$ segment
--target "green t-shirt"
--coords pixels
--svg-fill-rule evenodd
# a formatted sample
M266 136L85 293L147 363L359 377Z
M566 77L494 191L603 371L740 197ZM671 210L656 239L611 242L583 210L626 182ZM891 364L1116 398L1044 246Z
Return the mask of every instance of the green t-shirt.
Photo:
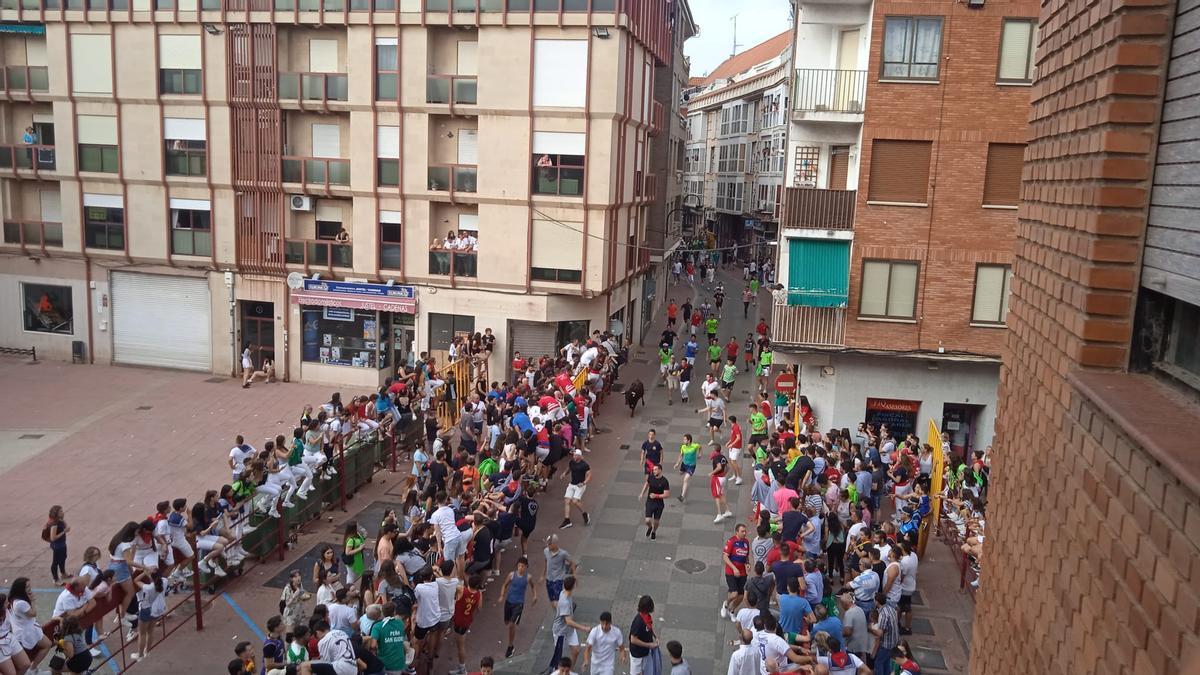
M750 420L751 430L753 435L764 434L766 433L767 422L765 416L759 411L757 410L750 415Z
M736 365L727 363L724 367L722 373L722 380L725 382L731 383L735 381L738 369L737 369Z
M692 443L690 444L682 444L680 449L683 465L692 466L696 466L699 451L701 447L699 443Z
M768 455L767 450L761 445L755 445L755 454L756 462L759 464L765 465L767 461Z
M750 285L752 294L757 294L759 289L759 283L756 279L752 279Z
M302 463L303 441L294 437L291 450L289 454L288 461L289 466L297 466Z
M660 365L666 365L669 363L671 356L671 352L664 349L660 349L658 354L660 361Z
M706 320L705 324L707 333L715 335L717 333L719 322L715 317Z
M717 345L709 345L707 349L710 361L720 361L722 352L721 346Z
M378 647L377 655L384 665L386 671L398 671L406 669L405 630L403 620L399 617L388 617L373 624L369 636L377 641Z
M773 358L773 353L768 350L763 350L760 354L759 361L760 365L764 367L771 366Z
M486 478L500 470L496 461L490 457L488 457L479 463L478 470L480 475Z
M349 566L354 570L357 575L361 576L365 568L363 551L360 550L354 557L354 562ZM353 535L346 540L343 551L347 548L357 548L365 543L365 539L357 535Z
M785 407L788 403L788 395L780 392L776 392L775 399L775 407Z
M291 664L298 664L308 660L308 653L306 647L298 645L294 642L289 644L286 655L286 663Z

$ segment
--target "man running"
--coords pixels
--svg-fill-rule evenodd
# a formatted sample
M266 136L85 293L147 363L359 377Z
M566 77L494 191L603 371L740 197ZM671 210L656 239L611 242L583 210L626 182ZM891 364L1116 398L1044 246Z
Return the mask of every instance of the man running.
M745 524L737 523L734 535L728 539L724 546L722 556L724 563L728 595L721 607L719 613L720 617L724 618L729 614L736 614L744 596L746 587L747 575L747 565L750 553L750 543L747 537L747 529Z
M715 314L710 314L705 322L705 327L708 339L711 341L716 341L720 321Z
M641 492L646 496L644 512L647 538L652 540L656 539L656 535L665 506L665 499L670 496L669 483L666 477L662 473L661 464L654 464Z
M726 363L722 371L721 384L721 388L727 401L731 400L732 396L732 392L735 382L738 370L736 364L736 351L734 356L729 358ZM734 343L735 351L737 345Z
M707 425L710 432L710 442L716 442L719 431L724 421L726 407L725 406L725 401L718 393L714 392L706 397L706 407L696 411L702 413L707 413L708 422Z
M733 516L732 512L729 510L725 495L725 485L728 462L719 444L713 444L710 459L712 466L710 473L710 492L716 507L716 516L712 522L718 523L725 519Z
M710 365L710 371L714 376L719 373L722 353L722 349L714 336L710 336L707 349Z
M670 327L674 327L676 323L678 308L673 297L670 301L666 309L667 317L667 325Z
M685 501L690 480L694 474L696 469L700 445L694 442L691 434L684 434L684 441L681 445L680 450L680 457L674 467L681 472L683 485L681 491L677 498L681 503Z
M583 506L582 501L583 496L591 477L590 465L584 460L582 450L578 449L573 451L572 457L568 464L569 483L566 489L564 500L564 520L559 529L571 528L573 524L570 517L572 505L581 512L585 525L590 525L590 516Z
M748 312L751 302L753 296L752 295L749 287L747 286L744 290L742 295L742 299L744 308L744 313L743 318L748 318Z
M529 562L527 556L521 555L517 562L516 569L507 576L501 589L500 596L504 601L503 619L507 628L508 642L505 658L511 658L514 652L514 644L516 628L522 617L527 593L531 596L532 604L537 605L536 585L530 585Z
M730 414L729 418L730 424L730 437L726 447L729 452L729 466L734 476L734 481L735 485L741 485L743 481L740 468L740 457L744 444L743 437L743 433L736 416Z

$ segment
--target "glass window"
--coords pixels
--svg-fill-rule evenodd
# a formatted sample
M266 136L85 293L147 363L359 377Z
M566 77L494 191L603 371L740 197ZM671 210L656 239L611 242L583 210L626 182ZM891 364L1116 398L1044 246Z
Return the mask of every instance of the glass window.
M124 250L124 229L123 208L84 206L85 243L86 247L91 248L114 250Z
M162 94L172 94L197 95L201 93L202 79L201 75L202 71L197 69L160 69L160 88Z
M550 154L534 154L533 161L535 168L533 190L533 194L543 194L573 196L581 196L584 188L584 156L578 155Z
M1036 41L1037 27L1034 19L1005 19L1002 27L997 82L1026 83L1033 81L1034 51Z
M1200 383L1200 340L1195 339L1200 333L1200 307L1176 299L1171 315L1168 342L1164 361L1168 366L1169 371L1195 386Z
M910 319L915 318L915 308L919 263L903 261L865 261L863 267L859 313L863 317Z
M376 100L385 101L392 101L397 100L398 92L398 47L394 45L376 45Z
M938 76L942 28L942 17L904 17L892 16L885 19L882 65L882 77L886 79L916 79L935 80Z
M68 286L64 286L28 283L22 283L23 307L23 324L26 331L72 335L73 331L72 289Z
M118 146L112 145L78 144L79 171L111 173L117 173L119 165L118 156Z
M531 270L531 279L539 281L552 281L572 283L577 283L581 281L581 270L573 270L533 267Z
M165 165L167 175L190 176L206 176L206 141L196 140L168 139L165 143L166 160Z
M397 223L381 223L380 242L380 267L387 269L402 269L401 229L402 225Z
M304 307L302 311L303 329L303 361L365 368L377 368L377 360L379 328L378 315L374 311L329 307Z
M1003 325L1007 314L1011 275L1011 267L999 265L978 265L976 269L974 298L971 323L982 323Z
M429 339L428 350L433 351L447 351L456 336L470 337L475 331L475 316L463 315L440 314L430 312L429 317Z
M212 252L211 212L202 210L178 209L171 209L171 238L172 253L178 255L210 256Z
M399 186L399 159L377 159L377 173L379 186Z

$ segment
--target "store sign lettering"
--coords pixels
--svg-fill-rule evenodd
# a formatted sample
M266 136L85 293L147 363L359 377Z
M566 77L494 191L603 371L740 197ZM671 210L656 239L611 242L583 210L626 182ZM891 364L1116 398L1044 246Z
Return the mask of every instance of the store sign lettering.
M394 299L415 299L415 287L410 286L358 283L307 279L304 282L304 290L358 296L374 297Z

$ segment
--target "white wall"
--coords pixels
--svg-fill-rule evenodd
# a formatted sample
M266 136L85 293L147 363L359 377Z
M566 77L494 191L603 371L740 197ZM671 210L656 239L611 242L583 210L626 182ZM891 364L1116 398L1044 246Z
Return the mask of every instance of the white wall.
M964 403L985 405L977 418L973 449L981 450L993 441L999 364L956 362L849 354L795 354L776 352L776 363L801 364L800 383L801 393L807 396L817 418L820 431L832 428L855 428L865 417L867 397L922 401L918 417L918 436L924 439L929 418L935 419L940 428L944 403ZM822 366L833 366L833 375L822 375ZM937 363L936 371L929 368L931 363Z
M5 257L6 274L0 274L0 346L21 349L35 348L39 359L61 360L70 361L72 352L72 340L88 341L87 305L88 299L84 277L82 262L68 263L44 260L39 264L28 260ZM24 330L22 283L31 283L70 287L72 307L73 335L28 331Z
M793 122L790 123L785 169L786 186L792 187L795 183L795 164L796 148L802 146L821 146L821 153L818 172L818 186L824 188L828 186L828 176L831 146L851 145L850 160L847 176L847 185L853 189L858 183L860 172L859 162L862 125L832 122L806 121Z

